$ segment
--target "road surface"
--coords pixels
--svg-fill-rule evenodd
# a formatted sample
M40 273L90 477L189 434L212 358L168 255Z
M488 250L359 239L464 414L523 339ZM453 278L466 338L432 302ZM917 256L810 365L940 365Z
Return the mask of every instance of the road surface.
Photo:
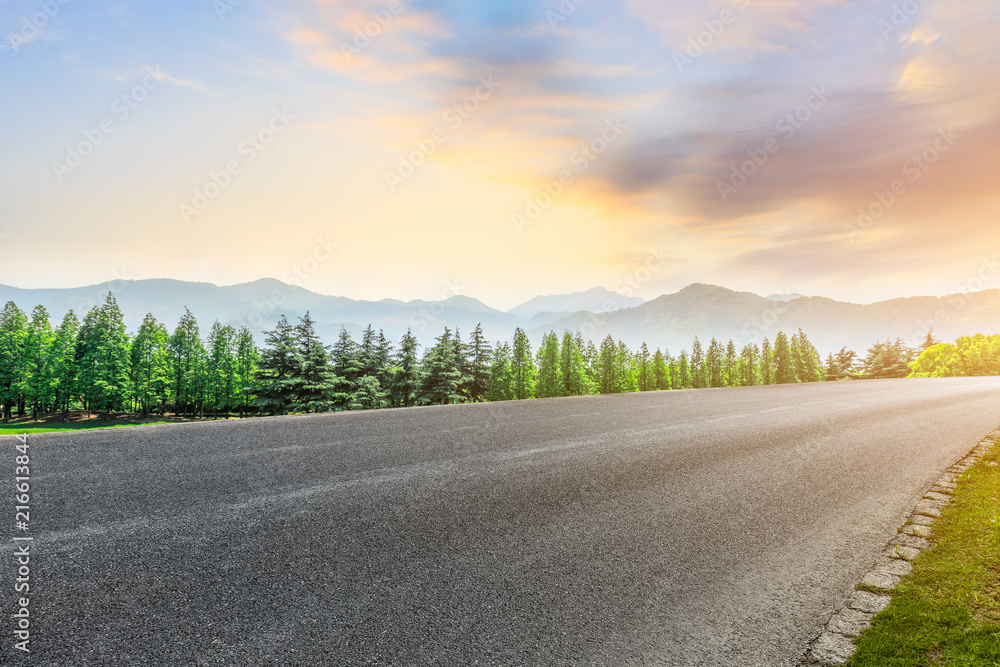
M31 662L35 665L794 665L935 478L1000 423L1000 377L856 382L649 393L158 426L31 436ZM6 606L14 613L14 525L0 547ZM14 438L4 437L1 490L13 523ZM21 664L8 621L0 657Z

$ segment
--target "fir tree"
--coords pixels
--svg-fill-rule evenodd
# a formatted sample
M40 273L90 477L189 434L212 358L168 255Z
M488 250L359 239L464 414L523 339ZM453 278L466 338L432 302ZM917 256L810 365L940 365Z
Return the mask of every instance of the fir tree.
M65 413L69 411L75 394L77 371L75 352L75 343L79 332L80 324L78 318L71 309L65 316L56 331L50 351L51 365L53 377L53 391L56 408L61 410Z
M531 346L526 334L521 328L517 327L514 334L511 350L511 367L513 379L514 398L520 400L531 398L534 394L536 369L532 359Z
M793 351L786 335L782 332L778 332L775 339L773 354L774 362L774 384L794 383L798 382L795 360L793 357Z
M511 363L511 352L509 344L498 342L494 349L493 358L490 370L490 386L485 399L491 401L503 401L515 399L513 370Z
M708 386L713 387L720 387L725 386L723 367L724 357L724 351L720 343L713 337L711 340L705 359L705 373Z
M204 360L205 352L196 319L189 309L185 308L185 313L181 318L170 339L168 347L172 379L172 389L175 401L175 410L184 415L195 406L201 391L200 384L203 373L199 366Z
M241 417L245 416L249 410L254 397L254 389L257 383L256 378L259 366L260 354L253 339L252 332L245 326L241 326L236 335L236 356L237 378L236 395L238 399L239 408Z
M617 362L617 348L611 335L609 333L602 341L599 352L598 367L598 374L600 390L600 394L608 394L620 392L620 380L618 374L619 368Z
M490 369L493 353L492 347L484 336L481 324L477 324L472 333L468 347L470 358L470 364L471 381L469 385L469 397L472 402L484 401L490 386Z
M30 405L33 418L37 418L52 402L52 389L53 381L49 353L53 337L47 310L39 304L34 310L27 328L24 351L25 371L23 393L28 405Z
M564 332L560 353L560 363L559 367L561 378L561 390L563 395L572 396L591 394L585 368L585 363L577 340L569 330Z
M559 340L553 330L544 336L538 352L538 372L536 388L536 397L541 398L563 396L563 385L561 378Z
M149 414L154 404L161 407L166 400L170 382L171 373L168 350L169 335L165 326L157 321L152 313L147 313L131 346L130 353L132 372L132 385L138 408L144 416Z
M298 380L296 376L301 363L294 329L283 314L273 330L265 332L264 347L261 352L257 377L257 385L253 390L255 396L254 405L272 414L287 414L295 403Z
M217 418L220 410L224 411L226 419L234 406L237 381L237 368L235 342L235 330L230 326L222 325L216 320L210 331L207 348L206 389L207 399Z
M691 386L694 388L703 388L709 386L709 379L706 372L705 365L705 357L702 346L697 336L695 336L692 346L692 350L689 358L689 362L691 378Z
M396 360L397 364L391 385L391 392L394 406L409 407L415 405L417 396L422 379L417 354L418 342L409 329L402 338Z
M305 409L306 413L315 412L325 412L345 403L349 398L345 381L335 373L327 350L321 342L315 331L315 325L308 310L295 328L296 364L294 379L294 395L296 404ZM363 407L372 408L384 407L386 394L378 383L377 377L373 374L364 376L365 381L365 401L359 401ZM374 336L366 336L369 340L369 350L367 359L376 359ZM369 369L375 373L375 362Z
M446 327L442 335L435 339L436 344L427 350L422 364L424 372L423 382L417 400L419 404L428 405L443 405L462 402L463 398L459 391L462 376L456 357L451 331Z
M729 340L727 345L723 362L723 376L724 386L739 386L739 380L737 366L738 359L735 346L732 340Z
M774 360L773 351L769 340L765 337L762 343L759 361L759 384L766 385L774 384Z

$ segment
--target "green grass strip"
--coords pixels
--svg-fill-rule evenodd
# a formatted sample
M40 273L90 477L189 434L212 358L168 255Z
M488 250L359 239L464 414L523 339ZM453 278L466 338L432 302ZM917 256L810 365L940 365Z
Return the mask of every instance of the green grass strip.
M856 640L857 650L848 663L855 667L916 667L944 665L958 667L1000 667L1000 465L990 467L990 463L1000 463L1000 445L996 445L959 479L955 496L932 527L931 546L916 558L912 574L903 579L892 593L892 602Z
M103 424L97 423L92 425L85 423L67 423L35 428L15 425L0 425L0 436L5 435L32 434L55 432L59 432L116 428L123 428L133 426L156 424L167 424L172 422L163 421L161 422L149 422L118 424Z

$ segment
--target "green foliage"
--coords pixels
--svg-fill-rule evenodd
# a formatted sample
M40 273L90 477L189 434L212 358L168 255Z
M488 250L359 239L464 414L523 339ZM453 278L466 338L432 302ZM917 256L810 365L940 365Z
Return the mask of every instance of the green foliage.
M417 395L422 381L422 376L417 355L418 342L409 329L402 338L399 351L396 358L396 365L392 372L390 385L392 405L400 407L410 407L416 404Z
M74 312L70 310L64 317L54 336L49 352L53 386L54 408L68 412L74 398L77 385L77 370L75 348L75 344L81 324Z
M511 349L508 343L499 343L495 346L490 371L490 386L486 395L486 401L497 401L514 400L515 396L514 387L514 375L511 360Z
M169 335L165 326L157 321L153 314L148 312L130 348L133 395L138 406L144 415L148 415L154 407L159 408L161 415L168 398L171 376L172 376L168 349Z
M450 330L446 327L442 335L435 339L437 343L426 351L422 364L424 375L417 401L420 405L442 405L463 402L464 398L460 392L460 386L463 378L454 340Z
M183 415L199 408L198 402L202 394L204 373L203 369L206 352L199 331L196 319L189 309L185 308L185 313L181 318L168 343L169 362L172 372L172 388L174 399L174 410Z
M796 361L793 349L786 335L782 332L778 332L775 338L773 354L774 382L776 384L795 383L799 381L796 371Z
M126 331L122 314L110 291L104 304L93 308L86 316L79 332L76 349L76 361L79 369L78 388L88 410L124 410L131 393L130 343Z
M852 377L858 372L857 363L857 353L844 347L838 353L829 355L826 362L825 375L824 379L828 381L833 381L840 380Z
M902 340L897 338L895 342L877 342L868 350L868 354L862 364L862 373L864 377L873 379L884 378L897 378L906 377L910 372L909 363L914 360L915 355L914 351L906 347Z
M560 359L559 339L553 330L544 336L538 352L537 381L535 391L536 397L543 398L560 396L564 395L562 376L560 365Z
M1000 335L977 335L958 338L954 344L944 343L937 343L925 348L915 360L910 363L911 377L935 377L1000 375Z
M16 408L18 415L23 414L24 406L23 384L27 373L27 361L25 355L25 347L28 335L27 328L28 321L26 315L11 301L6 304L0 315L0 401L3 405L4 421L9 420Z
M515 399L522 400L534 397L536 370L533 362L530 342L522 328L518 327L515 331L511 348L510 361L513 380L513 393Z
M300 363L298 347L296 343L295 330L288 322L286 317L282 315L274 330L265 332L265 346L261 352L257 377L257 385L253 390L255 394L254 405L271 414L287 414L294 405L298 380L296 376Z

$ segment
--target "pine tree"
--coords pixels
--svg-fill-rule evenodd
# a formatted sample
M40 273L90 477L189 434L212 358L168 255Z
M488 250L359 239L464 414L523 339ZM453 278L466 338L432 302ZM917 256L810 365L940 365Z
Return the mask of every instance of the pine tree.
M347 410L360 409L361 405L356 395L360 378L364 376L364 363L362 359L362 350L352 339L346 329L342 326L337 341L331 349L335 375L344 379L345 383L344 387L346 396L337 401L334 409L341 410Z
M486 396L486 401L503 401L515 399L514 384L514 378L511 360L511 351L509 343L498 343L494 348L493 358L490 370L490 386Z
M306 413L328 411L348 400L347 383L335 373L328 353L315 331L315 324L308 310L295 328L296 364L294 379L294 399L297 406L304 408ZM371 364L367 370L372 374L363 376L365 380L364 400L359 402L363 408L380 408L386 405L386 392L382 390L377 378L377 359L374 335L368 335L368 351L361 356ZM369 325L368 333L372 332Z
M272 414L282 415L287 414L294 405L298 380L296 376L301 365L294 329L283 314L273 330L265 332L265 345L260 355L257 384L253 391L255 395L254 405Z
M472 333L468 347L470 358L470 365L471 381L469 385L469 397L472 402L479 402L485 400L490 386L490 370L493 353L492 347L484 336L481 324L477 324Z
M427 350L422 364L424 372L423 380L417 400L420 405L444 405L461 402L464 398L459 392L462 376L456 357L451 331L446 327L442 335L435 339L436 344Z
M619 383L618 391L623 392L634 392L638 390L637 371L637 367L636 356L632 353L624 342L619 340L617 345L616 354L617 375Z
M793 351L788 339L784 333L779 331L775 339L773 355L774 359L774 384L794 383L798 382Z
M620 392L620 380L618 376L617 352L617 348L612 337L609 333L602 341L599 352L598 365L598 373L600 392L602 394L608 394Z
M158 322L152 313L147 313L132 343L130 351L133 391L138 408L144 416L149 415L153 405L159 405L162 413L162 405L166 401L171 375L168 350L169 335L165 326Z
M53 381L49 353L53 337L47 310L39 304L34 310L27 328L24 351L25 373L23 384L23 391L27 404L31 406L32 417L37 419L41 411L45 411L52 401L52 387Z
M924 339L919 348L921 352L933 346L941 343L933 334L933 329L929 329L926 334Z
M130 344L121 312L113 295L109 292L103 305L94 307L87 315L81 328L77 348L77 363L80 369L78 377L79 387L85 399L87 409L111 411L124 408L131 394Z
M196 319L187 307L169 341L168 348L170 365L172 372L172 392L174 396L175 410L183 416L196 409L202 390L203 363L206 356Z
M538 352L538 372L536 388L536 397L541 398L554 397L564 395L561 377L559 339L553 330L544 336Z
M675 389L689 389L693 388L693 380L690 368L690 364L688 355L686 351L682 350L677 362L677 373L673 385Z
M393 347L390 341L386 337L383 330L381 328L378 335L376 351L375 355L376 359L376 376L381 388L387 392L391 391L390 390L392 365L393 365Z
M774 360L773 351L769 340L765 337L762 343L759 361L759 380L761 385L767 385L774 384Z
M844 346L838 353L829 355L825 372L825 380L830 381L834 381L844 379L853 376L856 372L857 353L848 349Z
M711 340L705 360L705 373L708 385L711 387L721 387L725 386L723 367L724 357L724 351L720 343L713 337Z
M461 402L467 402L471 400L471 395L470 390L473 379L472 374L472 365L467 346L462 340L459 329L456 326L452 340L453 355L455 359L455 363L460 375L458 391L462 398Z
M409 329L402 338L397 356L397 365L392 379L391 392L393 399L393 404L397 406L408 407L415 405L417 396L422 380L420 368L417 356L418 342Z
M723 362L723 376L724 386L740 386L737 367L737 355L735 346L732 340L729 340L727 345Z
M514 398L518 400L528 399L534 396L536 370L532 358L531 346L526 334L521 328L517 327L514 334L511 350L511 367L513 379Z
M641 392L655 390L656 386L654 375L654 370L651 356L647 344L643 341L637 356L637 390Z
M64 317L54 336L49 355L51 360L54 399L56 407L65 413L69 411L75 394L77 371L75 349L75 345L80 326L79 320L71 309Z
M669 353L665 356L658 347L653 356L652 362L653 372L653 389L660 390L667 390L671 389L671 377L669 364L667 360Z
M217 320L211 328L207 343L206 393L209 404L217 418L221 409L224 413L227 419L236 402L237 385L236 332L231 326L221 325Z
M577 340L569 330L564 332L560 353L560 363L559 368L560 372L561 390L564 396L577 396L591 393L586 373L584 360Z
M737 368L738 382L739 386L752 386L760 384L760 354L756 344L748 344L743 349L740 354L737 364Z
M815 382L823 380L823 367L818 352L808 339L800 327L797 334L793 340L795 345L793 347L797 379L801 382Z
M249 329L245 326L241 326L236 336L237 374L237 382L236 395L238 399L241 419L249 410L254 397L254 389L257 384L256 379L259 367L260 355Z
M697 336L695 336L692 346L691 354L689 358L689 362L691 378L691 384L693 388L703 388L709 386L709 377L707 377L705 366L705 357L702 346Z

